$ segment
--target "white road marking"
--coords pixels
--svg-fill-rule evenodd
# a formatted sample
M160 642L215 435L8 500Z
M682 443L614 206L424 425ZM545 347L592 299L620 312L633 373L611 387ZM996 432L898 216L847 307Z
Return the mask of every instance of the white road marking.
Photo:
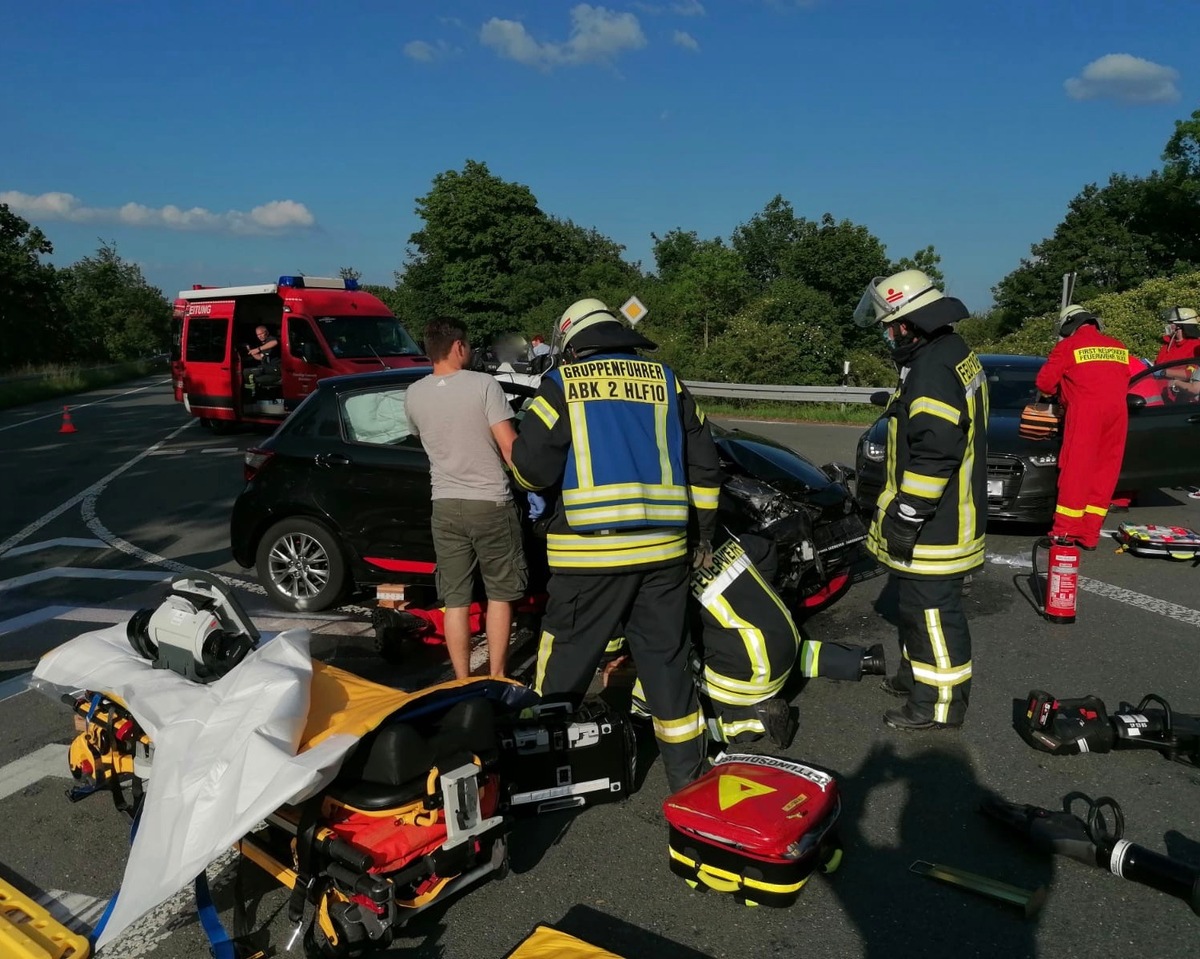
M49 606L0 621L0 636L19 631L55 618L72 609L72 607L62 606Z
M190 428L196 422L192 420L174 430L161 440L130 459L87 488L32 522L23 529L0 543L0 555L4 554L56 518L82 502L91 494L104 489L112 480L126 472L154 451L162 447L186 429Z
M41 570L0 581L1 592L56 578L122 580L131 581L160 581L170 578L167 574L154 571L110 569L77 567L53 567Z
M1097 580L1081 576L1078 580L1078 589L1098 595L1187 624L1200 627L1200 610L1183 606ZM1011 567L1033 569L1031 558L988 553L986 558L990 563Z
M243 451L237 447L223 447L221 448L204 448L199 451L202 454L237 454Z
M99 899L85 894L59 890L46 890L37 897L36 901L61 923L78 934L89 935L103 913L108 903L108 899Z
M147 385L87 403L75 405L67 404L71 412L107 402L171 382L169 378ZM43 420L49 418L62 416L61 408L56 411L0 427L0 432Z
M174 456L180 456L185 454L189 450L185 449L166 449L162 450L158 450L148 455L159 457Z
M50 744L0 767L0 801L48 777L70 778L70 771L67 759L68 746L60 744Z
M0 554L0 558L11 558L22 555L56 547L69 547L107 549L108 545L101 540L89 538L69 537L61 537L50 540L41 541L14 548Z
M30 671L11 678L0 683L0 702L13 698L28 691L29 686L29 682L32 676L32 671Z

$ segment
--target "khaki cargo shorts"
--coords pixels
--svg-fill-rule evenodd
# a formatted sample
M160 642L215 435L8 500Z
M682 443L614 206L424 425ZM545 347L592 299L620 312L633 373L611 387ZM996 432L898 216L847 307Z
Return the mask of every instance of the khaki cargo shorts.
M487 598L499 602L514 602L523 599L528 580L528 573L518 512L513 502L452 499L433 499L432 504L432 536L437 560L436 581L439 595L446 608L468 607L473 599L475 570L479 569Z

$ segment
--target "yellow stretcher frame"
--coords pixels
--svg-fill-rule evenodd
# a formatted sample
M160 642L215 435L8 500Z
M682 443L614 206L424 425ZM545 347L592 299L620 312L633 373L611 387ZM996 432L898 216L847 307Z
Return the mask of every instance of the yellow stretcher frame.
M88 959L91 953L87 938L71 931L61 924L44 908L0 877L0 955L7 959Z

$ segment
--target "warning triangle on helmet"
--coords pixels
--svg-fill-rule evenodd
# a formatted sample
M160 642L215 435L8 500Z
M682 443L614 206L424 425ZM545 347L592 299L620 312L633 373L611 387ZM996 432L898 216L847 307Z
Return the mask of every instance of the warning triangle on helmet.
M748 798L764 795L775 792L775 788L734 775L720 775L718 789L719 808L723 811L728 809Z

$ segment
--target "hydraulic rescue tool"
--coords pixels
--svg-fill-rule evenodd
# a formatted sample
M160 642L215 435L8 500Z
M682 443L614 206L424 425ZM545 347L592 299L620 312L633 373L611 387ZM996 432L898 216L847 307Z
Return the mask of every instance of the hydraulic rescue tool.
M1163 697L1147 693L1136 706L1122 701L1110 718L1102 700L1094 696L1072 699L1060 699L1042 690L1032 690L1028 695L1024 721L1017 724L1018 732L1027 743L1036 749L1056 755L1072 755L1089 752L1104 753L1117 749L1147 748L1157 750L1170 760L1200 767L1200 715L1175 713Z
M1053 811L1042 807L1012 803L993 797L984 800L980 806L983 813L1023 834L1039 850L1072 858L1089 865L1099 866L1122 878L1160 890L1188 902L1195 915L1200 915L1200 868L1123 839L1124 815L1117 802L1108 796L1093 800L1079 791L1064 796L1062 811ZM1079 800L1087 804L1086 820L1070 811ZM1111 814L1113 821L1111 833L1104 813L1105 809Z

